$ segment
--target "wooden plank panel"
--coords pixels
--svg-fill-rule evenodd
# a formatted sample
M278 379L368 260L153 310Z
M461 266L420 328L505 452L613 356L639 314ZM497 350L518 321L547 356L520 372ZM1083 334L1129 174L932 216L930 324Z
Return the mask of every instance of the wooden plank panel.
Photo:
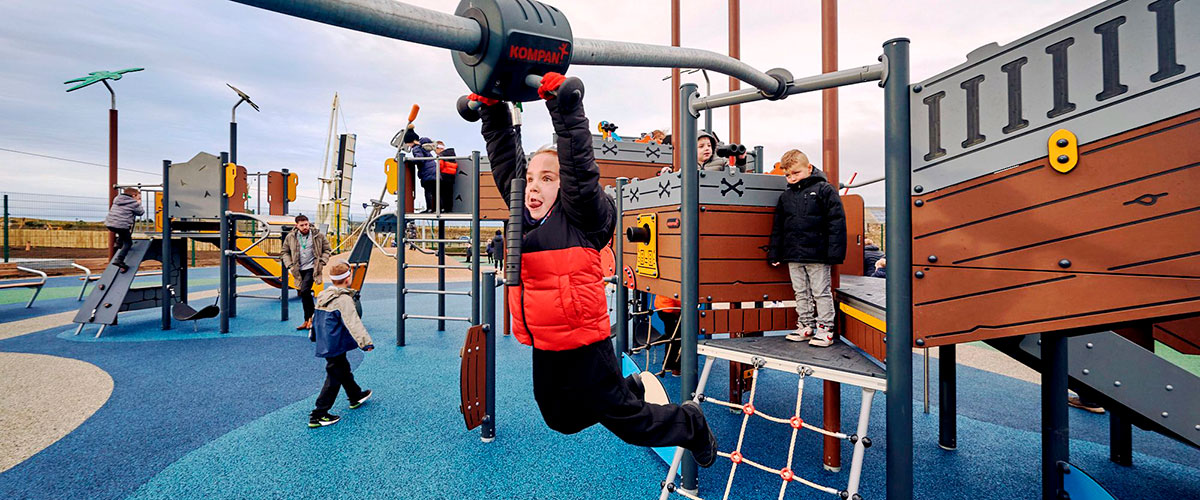
M1186 238L1161 237L1170 234L1185 234L1200 230L1200 164L1195 167L1156 177L1150 181L1133 183L1025 212L914 240L914 260L923 264L930 255L938 256L938 263L978 266L1053 270L1061 258L1070 258L1073 269L1101 272L1112 266L1194 251L1196 242ZM1149 207L1135 201L1152 195L1162 195Z
M1080 146L1080 160L1076 169L1064 175L1048 167L1048 158L1041 158L1008 170L969 181L915 198L924 204L913 208L913 235L918 236L971 221L1002 214L1164 170L1161 165L1186 165L1197 161L1197 153L1200 143L1194 140L1200 133L1200 109L1183 115Z
M1115 323L1151 319L1165 316L1191 313L1200 307L1200 293L1195 279L1137 277L1113 275L1079 274L1071 278L960 299L942 301L914 307L914 338L924 338L929 346L978 340L1014 335L1086 327L1108 327ZM969 281L986 281L1005 273L1025 274L1030 283L1041 282L1047 273L1025 271L937 268L930 271L925 279Z

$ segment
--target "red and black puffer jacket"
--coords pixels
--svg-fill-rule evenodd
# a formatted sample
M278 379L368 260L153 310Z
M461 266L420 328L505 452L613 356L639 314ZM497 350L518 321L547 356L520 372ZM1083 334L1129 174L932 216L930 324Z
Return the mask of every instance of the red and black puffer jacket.
M611 334L600 251L611 239L616 222L615 204L600 187L600 172L594 160L590 128L581 103L567 109L559 109L557 98L546 101L555 130L560 170L560 188L557 200L546 217L539 221L532 220L527 210L523 227L521 286L509 291L509 304L513 319L513 331L519 341L540 350L559 351L578 348L608 339ZM494 179L504 199L509 200L510 181L516 176L525 176L526 159L522 148L519 129L513 126L507 105L502 103L481 109L482 127Z

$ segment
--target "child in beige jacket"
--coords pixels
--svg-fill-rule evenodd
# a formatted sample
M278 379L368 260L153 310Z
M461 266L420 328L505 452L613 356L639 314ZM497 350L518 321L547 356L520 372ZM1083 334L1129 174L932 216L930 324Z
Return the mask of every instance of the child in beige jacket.
M354 379L346 353L358 347L368 352L374 349L373 342L356 310L353 299L354 290L350 289L351 272L349 267L344 261L337 261L330 267L330 276L333 286L325 289L317 297L310 340L316 343L315 355L326 359L326 380L318 396L315 409L311 412L308 427L315 428L331 425L339 421L340 417L328 413L341 389L345 388L346 394L350 401L349 409L357 409L372 395L372 391L361 389Z

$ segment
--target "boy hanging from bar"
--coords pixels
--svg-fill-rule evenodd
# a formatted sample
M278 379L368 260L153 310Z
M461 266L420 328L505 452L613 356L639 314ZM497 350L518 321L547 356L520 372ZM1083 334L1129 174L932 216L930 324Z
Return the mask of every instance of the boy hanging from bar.
M510 181L517 175L525 176L521 285L508 293L516 338L532 348L533 392L545 422L552 430L571 435L598 423L629 444L641 446L679 446L691 450L698 464L706 468L715 461L717 444L698 405L690 400L682 405L647 403L639 376L622 377L611 339L600 252L612 237L617 218L614 201L601 190L599 169L593 155L591 129L582 105L583 83L577 78L567 78L557 73L547 73L541 80L539 95L545 100L555 132L556 144L540 147L527 162L518 129L514 127L508 106L498 101L472 94L469 99L479 102L482 127L494 178L504 200L509 200Z

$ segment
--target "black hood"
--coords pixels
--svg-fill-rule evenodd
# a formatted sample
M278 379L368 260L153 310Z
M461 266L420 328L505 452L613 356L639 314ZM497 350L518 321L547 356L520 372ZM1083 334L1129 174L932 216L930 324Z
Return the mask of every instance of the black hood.
M827 179L822 171L814 166L811 175L793 184L788 184L789 188L801 189L820 182L828 182Z

